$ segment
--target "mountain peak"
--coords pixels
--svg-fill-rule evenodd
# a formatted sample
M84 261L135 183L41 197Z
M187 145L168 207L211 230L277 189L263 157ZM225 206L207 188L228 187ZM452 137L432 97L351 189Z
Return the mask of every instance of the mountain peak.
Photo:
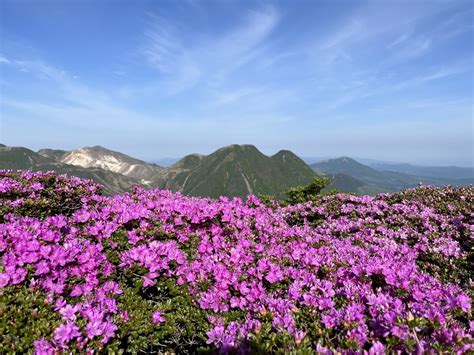
M190 169L196 167L202 160L205 156L200 154L194 153L195 154L191 154L187 155L178 161L174 164L171 166L174 168Z
M247 150L259 151L257 147L255 145L247 144L234 144L226 146L225 146L217 150L218 151L234 151L238 150L242 151Z
M220 157L224 155L226 156L230 156L261 157L265 157L267 156L260 152L256 146L248 144L244 144L240 145L238 144L232 144L234 145L229 145L221 148L207 156L210 157Z
M63 156L67 154L68 152L64 150L45 148L47 149L41 149L37 151L38 154L44 157L49 158L57 162L60 162Z
M89 151L102 152L119 153L114 151L99 145L95 145L95 146L88 147L90 146L83 147L77 150Z
M336 161L347 164L358 165L363 165L354 159L346 156L343 156L338 158L332 159L329 160Z
M351 158L346 156L337 158L325 160L311 165L314 170L321 173L332 174L346 174L362 180L367 176L378 176L381 174L379 172L372 168L362 164Z
M296 154L289 150L286 150L284 149L277 152L277 153L272 156L272 158L283 157L290 157L294 158L295 157L299 159L300 159Z
M322 160L319 162L318 163L336 162L341 163L352 163L361 164L354 159L347 156L341 156L341 157L326 159Z
M188 195L218 197L222 195L231 196L245 196L249 194L271 194L282 198L285 190L291 187L308 183L316 174L310 167L292 153L288 151L281 151L279 155L270 157L259 151L254 145L246 144L234 144L219 149L206 156L187 156L170 168L168 181L165 187L181 191Z
M288 154L288 153L291 154L295 154L291 151L286 149L281 149L283 150L279 150L275 155Z

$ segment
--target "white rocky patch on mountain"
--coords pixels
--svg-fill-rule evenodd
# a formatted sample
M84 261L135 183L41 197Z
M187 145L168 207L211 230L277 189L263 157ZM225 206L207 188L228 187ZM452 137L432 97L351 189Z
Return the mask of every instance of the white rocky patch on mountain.
M138 180L147 185L152 185L159 181L165 169L155 164L150 164L118 152L113 151L99 146L93 147L86 147L68 152L59 159L63 163L79 166L86 168L95 167L115 172Z

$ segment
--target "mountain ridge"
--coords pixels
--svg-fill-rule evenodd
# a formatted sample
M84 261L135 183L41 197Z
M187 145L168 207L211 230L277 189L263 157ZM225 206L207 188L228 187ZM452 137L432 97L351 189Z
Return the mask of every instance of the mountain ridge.
M366 185L363 190L382 192L393 192L416 186L421 183L425 184L444 185L448 184L459 185L466 185L474 182L474 176L472 179L466 178L450 178L412 175L396 171L382 170L378 170L366 165L362 164L354 159L347 157L339 157L341 158L329 159L309 165L317 172L327 174L344 174L352 177L362 182Z
M346 156L333 159L326 159L310 165L306 164L301 158L289 150L283 149L270 156L263 154L252 144L234 144L220 148L208 155L194 153L185 156L169 167L162 167L101 146L84 147L70 151L45 148L36 152L23 147L8 147L0 145L0 168L11 169L55 170L59 173L75 174L81 177L92 178L104 185L107 194L121 193L130 189L133 184L171 190L193 196L218 197L222 195L231 197L252 194L273 195L278 198L283 198L286 190L292 187L308 184L315 176L323 174L330 178L329 188L335 188L342 192L373 195L382 192L392 192L416 186L420 183L443 185L448 184L463 185L472 184L474 180L465 170L439 170L440 167L428 167L428 173L442 172L442 177L422 176L412 175L393 170L379 170ZM451 178L459 171L468 176L462 179ZM409 164L403 164L395 168L406 168Z
M420 176L439 178L456 178L461 179L466 178L470 179L474 178L474 167L443 166L423 166L406 163L374 163L368 165L371 167L378 170L399 172L402 173Z
M271 156L264 155L253 145L248 144L240 145L235 144L223 147L208 155L191 154L184 157L170 167L164 168L100 146L85 147L69 151L47 148L34 152L26 148L21 148L28 152L26 160L16 157L18 164L4 157L4 164L0 164L0 168L46 170L56 170L61 173L74 173L82 177L94 178L105 185L108 193L121 192L136 183L146 186L177 191L193 196L218 197L222 195L231 197L252 194L269 194L280 198L284 196L284 191L292 187L309 183L316 174L306 163L289 150L282 150ZM117 176L127 178L117 189L106 182L106 175L113 181Z

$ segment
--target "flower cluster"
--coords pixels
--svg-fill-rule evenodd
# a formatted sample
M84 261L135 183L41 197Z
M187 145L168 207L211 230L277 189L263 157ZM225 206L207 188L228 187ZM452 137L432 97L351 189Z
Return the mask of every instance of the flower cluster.
M44 216L59 214L63 214L68 215L82 206L81 199L91 196L95 194L101 193L101 186L95 183L91 180L82 179L75 177L68 178L64 175L57 175L53 172L43 172L0 170L0 223L5 215L11 212L25 216L29 215Z
M191 198L172 192L137 188L131 193L109 197L100 196L96 186L88 182L45 174L3 172L0 181L0 203L11 206L24 195L34 201L43 179L57 179L58 189L81 189L81 206L70 213L27 215L19 207L3 214L0 226L0 287L6 290L27 290L41 293L50 310L53 325L31 344L39 354L71 348L87 351L135 344L143 350L192 349L208 347L226 352L233 349L267 352L311 349L321 353L366 351L373 354L394 351L469 351L473 345L472 294L472 212L474 189L422 187L397 194L384 194L373 197L338 194L303 204L281 207L276 204L268 207L255 197L228 199ZM15 200L11 191L22 191ZM189 327L190 321L199 322L199 326ZM131 324L140 324L141 329L132 329Z

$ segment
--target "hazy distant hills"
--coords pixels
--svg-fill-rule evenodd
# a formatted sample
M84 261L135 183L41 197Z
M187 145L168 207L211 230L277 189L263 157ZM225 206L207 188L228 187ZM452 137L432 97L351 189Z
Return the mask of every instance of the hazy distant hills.
M331 175L342 174L356 179L364 185L355 185L354 181L348 182L347 188L344 179L339 178L338 185L343 187L343 190L357 186L354 192L362 194L365 193L371 194L381 192L397 191L415 186L420 183L427 184L444 185L448 184L457 185L465 185L474 183L474 176L471 169L455 167L420 167L407 164L395 164L397 165L377 163L379 169L375 169L366 165L360 163L353 159L346 157L331 159L312 164L311 167L317 172ZM410 174L403 171L410 171L415 174ZM394 170L384 170L386 167ZM408 165L411 169L405 169ZM439 176L435 175L438 170Z
M167 158L163 158L152 161L152 163L154 163L160 166L164 167L168 167L174 164L180 160L179 158L165 157Z
M368 165L376 170L391 171L418 176L449 179L474 179L474 168L461 167L451 166L446 167L428 166L418 166L410 164L402 163L394 164L396 163L373 163Z
M222 148L208 155L192 154L186 156L168 167L152 164L100 146L86 147L70 151L50 149L42 149L37 152L21 147L7 147L0 144L0 169L54 170L58 172L93 179L104 186L107 194L121 193L130 189L133 184L172 190L193 196L217 197L222 195L231 196L245 196L249 194L269 194L280 198L288 188L309 183L315 175L322 174L327 175L331 181L330 188L335 188L343 192L353 192L359 194L372 194L395 191L415 186L419 183L443 185L447 184L465 185L474 183L474 174L472 169L455 167L423 167L406 164L393 164L374 162L369 166L347 157L320 161L309 166L291 151L283 150L272 156L263 155L254 145L233 145Z

